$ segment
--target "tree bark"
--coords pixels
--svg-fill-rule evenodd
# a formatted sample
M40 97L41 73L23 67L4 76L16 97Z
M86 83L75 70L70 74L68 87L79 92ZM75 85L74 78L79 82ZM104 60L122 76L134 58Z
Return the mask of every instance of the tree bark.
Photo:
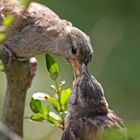
M14 132L20 135L21 136L23 136L23 121L24 111L25 99L27 91L27 90L30 86L34 75L35 75L36 65L37 64L35 61L31 62L30 60L23 61L19 61L13 54L6 49L4 48L3 47L0 51L0 59L2 59L4 66L4 72L6 73L7 81L7 87L6 94L4 102L2 119L3 123Z

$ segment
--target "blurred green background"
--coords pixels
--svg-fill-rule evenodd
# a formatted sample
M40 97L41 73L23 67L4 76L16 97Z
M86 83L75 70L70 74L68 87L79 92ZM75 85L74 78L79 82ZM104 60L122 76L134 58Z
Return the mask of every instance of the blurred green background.
M140 0L40 0L39 2L46 5L57 13L61 18L66 19L72 22L74 26L78 27L90 36L92 44L94 51L94 55L92 60L89 66L90 71L102 85L105 91L105 95L111 109L113 109L119 116L123 118L126 123L134 125L135 124L139 125L140 117L140 73L139 75L140 69ZM32 122L28 120L24 120L24 130L25 140L59 140L63 131L53 127L46 123L40 124L42 123ZM25 116L29 115L32 113L29 107L29 102L30 98L33 93L38 91L50 93L51 91L50 86L52 82L47 72L45 65L45 60L44 56L38 56L37 58L39 63L36 75L31 87L28 92L26 100ZM61 80L66 79L68 87L72 87L72 81L73 77L70 65L62 58L56 57L58 62L61 66L60 72L61 74ZM0 110L2 110L3 99L6 86L6 79L4 73L0 72Z

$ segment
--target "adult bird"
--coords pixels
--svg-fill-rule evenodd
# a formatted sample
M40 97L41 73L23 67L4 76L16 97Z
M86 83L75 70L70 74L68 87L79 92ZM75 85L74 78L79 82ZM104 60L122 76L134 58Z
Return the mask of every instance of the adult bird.
M94 76L89 73L85 64L79 64L79 67L77 67L72 63L72 64L75 76L77 79L75 84L73 88L72 94L70 99L69 108L69 112L65 126L64 132L62 136L62 140L98 140L101 138L101 134L106 127L111 127L115 126L120 128L123 124L122 120L118 117L117 117L113 111L109 109L107 102L104 96L104 92L102 87L98 81L96 80Z

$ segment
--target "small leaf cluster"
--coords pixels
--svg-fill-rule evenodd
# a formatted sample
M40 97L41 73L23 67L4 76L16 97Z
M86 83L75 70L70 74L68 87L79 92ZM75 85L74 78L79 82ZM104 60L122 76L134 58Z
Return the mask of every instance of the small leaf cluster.
M14 15L9 13L8 14L1 16L3 17L2 24L1 26L0 24L0 43L2 43L6 38L6 34L8 30L9 30L12 25L14 21Z
M24 8L28 8L29 4L30 4L31 0L21 0L21 4Z
M54 82L51 86L53 92L52 94L42 93L41 92L35 93L33 94L31 99L30 102L30 107L31 109L34 114L29 118L34 121L44 122L48 122L55 126L60 127L58 128L64 129L65 117L67 114L67 106L71 93L71 89L67 88L68 89L62 89L63 87L66 83L65 81L58 82L59 72L59 67L55 60L50 54L46 54L46 67L49 73L51 78Z

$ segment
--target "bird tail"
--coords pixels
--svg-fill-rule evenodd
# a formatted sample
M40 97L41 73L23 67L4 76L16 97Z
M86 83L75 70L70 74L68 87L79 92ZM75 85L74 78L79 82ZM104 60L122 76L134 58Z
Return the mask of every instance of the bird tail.
M117 127L121 129L121 130L125 130L126 129L126 125L125 127L123 120L116 115L112 110L109 110L108 117L108 122L109 120L108 127Z

